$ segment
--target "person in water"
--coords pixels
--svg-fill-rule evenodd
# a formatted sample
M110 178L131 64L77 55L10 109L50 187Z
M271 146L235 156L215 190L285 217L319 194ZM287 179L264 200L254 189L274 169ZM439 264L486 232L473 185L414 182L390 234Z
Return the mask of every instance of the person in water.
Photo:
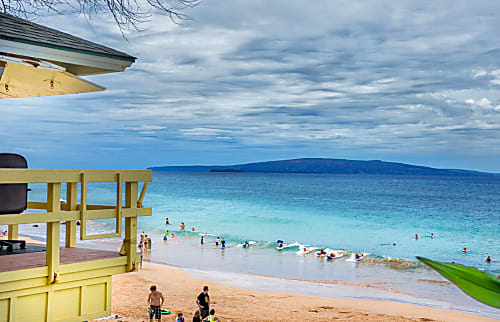
M465 253L467 252L467 250L465 246L462 251Z
M490 256L487 256L486 260L485 261L485 262L490 263L492 262L490 261L492 261Z
M220 322L220 321L215 315L215 311L216 310L212 309L211 308L209 316L204 319L204 321L211 322L219 321Z
M174 238L175 236L174 232L171 233L171 238Z
M434 238L434 234L432 232L430 235L430 238Z
M363 255L357 253L356 252L355 257L356 260L361 258L362 256Z
M193 232L195 232L195 228L194 227L190 230Z
M320 251L320 255L324 255L327 253L323 250L325 249L321 249Z
M167 217L165 221L166 226L167 225L170 225L169 218Z
M245 241L244 245L243 246L244 248L248 248L250 245L248 241Z
M163 240L166 241L168 240L169 231L168 230L164 233Z
M282 247L284 246L282 242L280 242L279 245L280 248L284 248Z
M331 252L329 256L333 258L334 258L337 256L332 252L332 254Z
M225 248L225 245L226 243L224 238L221 239L221 244L222 248Z
M414 237L415 240L418 240L419 236L418 238L418 234L415 234Z
M202 234L200 241L201 245L205 244L204 243L204 237Z
M305 254L307 251L307 250L304 246L303 251Z
M220 237L218 236L215 242L215 245L218 246L219 246L220 241Z
M181 230L184 230L185 229L185 225L184 222L181 222L180 227Z

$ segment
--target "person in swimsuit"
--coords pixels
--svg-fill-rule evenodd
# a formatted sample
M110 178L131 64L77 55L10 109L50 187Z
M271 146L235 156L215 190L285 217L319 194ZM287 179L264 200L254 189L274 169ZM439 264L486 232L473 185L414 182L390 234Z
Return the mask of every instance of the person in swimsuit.
M202 246L204 243L204 237L202 234L200 242Z
M225 248L225 245L226 243L224 238L221 239L221 244L222 248Z
M184 230L185 229L185 225L184 222L181 222L180 227L181 230Z
M491 263L491 257L489 256L488 255L485 261L488 263Z
M322 248L320 251L320 255L325 255L326 253Z
M167 225L170 225L169 218L167 217L165 221L166 226Z
M244 246L243 244L243 248L247 248L251 246L250 245L248 241L245 241Z
M221 237L217 237L216 242L215 240L215 245L218 246L219 246L220 238Z
M467 252L467 250L465 246L462 251L465 253Z
M161 292L156 289L158 288L154 285L150 287L150 291L148 298L149 311L150 321L151 322L153 321L153 316L157 321L161 321L161 308L164 302L164 298Z
M414 237L415 240L418 240L418 234L415 234Z

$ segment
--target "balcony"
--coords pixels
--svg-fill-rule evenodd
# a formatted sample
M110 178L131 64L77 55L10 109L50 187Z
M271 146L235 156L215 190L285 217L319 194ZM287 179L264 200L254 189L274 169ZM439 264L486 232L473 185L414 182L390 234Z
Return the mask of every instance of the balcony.
M29 183L47 183L47 200L28 202L28 210L21 214L8 214L0 215L0 225L8 225L9 239L18 240L19 224L47 223L45 249L28 244L27 248L38 247L38 251L4 255L0 256L0 321L80 321L109 315L111 303L111 275L128 272L136 270L137 228L137 217L142 216L150 216L153 209L143 207L142 203L149 183L152 179L152 172L148 170L72 170L0 169L0 184ZM116 184L116 205L87 204L88 182L111 182ZM88 240L124 236L121 253L116 252L76 247L77 233L77 221L81 222L79 240ZM108 233L93 235L87 233L88 220L115 219L114 231ZM63 221L66 227L64 247L60 246L60 226ZM66 184L66 201L61 203L61 187ZM144 183L139 195L139 183Z

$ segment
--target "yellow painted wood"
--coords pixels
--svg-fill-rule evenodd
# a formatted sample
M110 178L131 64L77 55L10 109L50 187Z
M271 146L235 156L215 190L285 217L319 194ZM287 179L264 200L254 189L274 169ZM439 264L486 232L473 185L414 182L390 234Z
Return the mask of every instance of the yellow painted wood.
M137 204L138 208L142 208L143 206L143 200L149 184L149 182L144 182L144 184L141 191L139 199Z
M125 239L124 241L127 258L127 266L129 271L135 270L135 262L137 243L137 217L129 217L125 219ZM126 208L136 208L137 206L138 182L126 182Z
M48 268L48 284L55 282L59 267L60 251L60 226L59 222L51 222L47 224L47 231L46 254L46 264ZM47 191L47 210L50 212L60 212L61 183L49 183Z
M123 183L120 172L118 172L117 175L117 202L116 213L117 211L116 220L116 233L120 236L121 236L122 230L122 218L123 212L122 214L123 202Z
M67 183L67 187L66 202L67 210L73 211L77 211L77 203L78 183ZM65 247L76 247L76 220L66 220L66 230Z
M152 181L152 170L90 170L56 169L0 169L0 183L50 183L73 182L80 182L81 178L81 173L85 173L87 182L116 182L116 173L120 171L123 182L148 182Z
M0 283L3 283L12 281L30 279L30 278L45 277L48 275L47 267L45 266L46 267L41 267L25 269L13 271L3 272L0 273Z
M80 219L80 211L69 211L65 212L45 213L28 213L8 215L4 215L0 216L0 225L7 225L11 223L21 224L51 222L59 222L69 220L76 220ZM86 219L101 219L116 218L116 211L114 206L110 209L106 209L87 211ZM152 208L136 208L130 209L126 208L122 208L122 217L152 216Z
M11 240L18 240L18 233L19 229L18 224L9 224L8 227L8 239ZM9 223L11 222L6 222Z
M81 193L80 197L81 205L79 211L80 209L80 240L83 240L86 234L86 214L87 208L86 210L87 190L87 179L85 173L86 172L81 172L80 175L80 189Z

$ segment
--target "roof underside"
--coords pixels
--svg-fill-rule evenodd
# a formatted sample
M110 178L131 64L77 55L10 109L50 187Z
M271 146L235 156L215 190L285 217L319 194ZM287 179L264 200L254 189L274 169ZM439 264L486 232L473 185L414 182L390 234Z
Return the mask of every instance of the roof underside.
M0 13L0 39L57 49L97 56L106 57L132 62L134 62L136 58L127 54L102 45L97 44L69 34L62 32L22 19L13 16L8 14Z

